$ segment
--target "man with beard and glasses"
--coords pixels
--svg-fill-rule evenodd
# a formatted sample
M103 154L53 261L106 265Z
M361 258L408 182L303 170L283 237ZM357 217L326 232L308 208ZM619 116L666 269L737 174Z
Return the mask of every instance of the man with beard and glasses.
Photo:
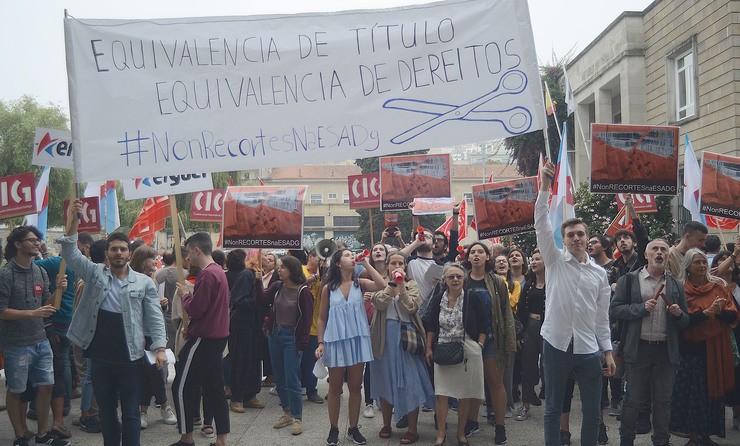
M24 446L35 437L27 428L24 396L29 386L34 389L37 408L38 433L35 438L35 444L68 445L69 441L57 438L49 429L48 417L53 387L55 383L52 348L47 338L44 319L51 317L57 310L51 303L50 280L45 270L32 261L39 255L42 234L35 226L21 226L14 229L8 237L5 258L8 262L0 271L0 346L3 350L7 385L6 401L8 414L15 436L13 445ZM55 279L63 289L67 286L66 275Z
M689 319L684 287L676 278L666 273L669 254L669 245L665 240L656 239L647 244L645 256L648 264L640 270L629 273L618 281L615 295L610 306L610 317L626 321L626 335L622 352L629 388L622 409L620 433L622 446L633 445L641 404L645 399L650 388L653 411L653 445L669 445L669 427L674 376L679 362L679 330L689 325Z

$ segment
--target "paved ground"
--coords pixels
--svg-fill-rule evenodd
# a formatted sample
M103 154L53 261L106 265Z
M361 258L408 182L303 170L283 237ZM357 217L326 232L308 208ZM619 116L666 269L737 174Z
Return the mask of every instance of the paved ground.
M277 397L269 394L265 387L259 398L268 406L261 410L248 409L244 415L231 412L231 434L228 441L233 445L324 445L329 428L326 404L304 403L304 433L298 437L290 435L289 427L279 430L272 429L272 425L281 413ZM533 419L519 423L513 419L507 419L508 445L519 446L543 445L543 407L533 407ZM142 432L142 444L161 446L175 442L178 438L175 427L161 424L158 409L151 407L149 419L149 428ZM360 415L361 430L368 439L369 445L398 445L403 431L394 428L394 436L388 440L382 440L376 435L382 426L379 410L374 419L367 419ZM103 445L101 434L88 434L71 425L73 418L79 414L79 398L72 403L72 413L65 421L72 431L74 445ZM432 413L421 413L419 425L420 439L417 445L430 445L434 443L435 437ZM472 446L493 444L494 430L480 418L481 433L469 439ZM7 415L0 412L0 446L12 445L13 434ZM727 439L713 438L721 445L740 445L740 431L732 430L731 414L728 408L727 413ZM571 423L573 435L573 446L580 445L580 404L574 401ZM618 423L613 416L607 418L609 445L619 445ZM342 413L340 417L340 432L346 432L347 406L347 390L342 397ZM447 445L455 445L452 441L456 424L456 412L450 414ZM635 444L639 446L651 445L650 434L639 435ZM207 445L212 441L196 434L196 444ZM324 395L329 387L325 381L319 383L319 394ZM685 439L673 437L673 445L682 445L686 443ZM351 445L351 441L340 435L340 444ZM35 429L35 422L29 421L30 429ZM5 396L2 392L0 402L4 404Z

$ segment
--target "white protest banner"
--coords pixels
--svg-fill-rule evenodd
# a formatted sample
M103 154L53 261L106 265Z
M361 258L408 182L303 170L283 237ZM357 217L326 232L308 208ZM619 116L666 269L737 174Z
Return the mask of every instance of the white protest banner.
M527 1L500 0L453 0L391 9L287 15L137 20L112 20L64 19L73 142L82 156L75 157L77 179L86 181L199 171L215 172L334 161L395 154L412 150L502 138L543 128L545 115Z
M172 195L195 192L206 190L213 189L212 176L207 173L195 173L193 174L186 174L138 178L121 181L124 193L124 198L128 200Z
M32 156L32 165L55 167L69 169L74 169L74 161L72 153L72 140L71 133L67 131L43 128L37 128L35 133L34 144L34 148Z
M444 214L453 210L453 199L450 197L444 197L440 198L414 198L413 202L412 213L414 215L433 215Z

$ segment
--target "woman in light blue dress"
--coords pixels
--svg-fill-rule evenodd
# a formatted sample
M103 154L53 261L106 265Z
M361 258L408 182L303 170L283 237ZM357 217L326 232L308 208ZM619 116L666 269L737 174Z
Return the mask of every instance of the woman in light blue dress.
M347 370L349 395L349 427L347 437L356 444L366 444L366 440L357 428L361 404L361 386L365 362L373 361L373 355L363 296L364 291L374 292L383 289L386 284L383 278L364 257L361 263L372 279L361 279L355 276L355 256L348 248L336 252L331 258L325 286L322 290L317 326L318 347L316 351L316 357L321 359L329 371L329 383L328 410L331 427L327 441L328 446L338 445L339 441L338 421L340 408L340 399L345 369Z

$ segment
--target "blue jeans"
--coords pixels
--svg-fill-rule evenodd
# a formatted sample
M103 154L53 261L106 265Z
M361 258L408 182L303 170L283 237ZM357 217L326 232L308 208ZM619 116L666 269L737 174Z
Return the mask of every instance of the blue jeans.
M64 409L66 413L71 408L72 383L72 373L70 355L71 347L71 343L67 337L67 328L63 328L52 324L52 335L56 336L55 343L52 347L55 355L55 390L52 396L54 398L59 397L62 392L64 397Z
M575 372L580 392L582 411L581 442L582 446L593 446L597 444L601 395L602 377L601 352L585 354L574 354L572 342L566 352L557 349L543 339L543 347L542 360L544 371L546 402L544 420L545 442L546 446L560 446L560 419L568 378Z
M294 330L276 326L269 338L269 344L273 373L281 405L284 411L288 411L293 418L302 419L302 396L300 374L301 353L297 349Z
M317 388L317 384L318 380L314 374L313 369L317 360L314 353L318 346L318 341L317 336L313 335L309 337L309 341L305 350L306 354L303 354L301 361L301 382L303 387L305 387L307 396L315 395L318 393Z
M80 401L80 407L81 411L89 411L91 406L93 394L92 383L92 360L88 358L85 359L87 366L87 371L86 375L82 379L82 389Z
M32 387L45 386L52 386L54 383L53 356L49 341L45 339L36 344L22 347L6 346L3 352L4 356L6 379L8 390L12 393L23 394L27 389L27 384L30 383Z
M101 426L105 446L136 446L140 445L141 421L139 411L142 384L140 372L141 368L141 360L122 364L92 359L92 376L93 388L99 407ZM118 418L117 409L119 397L121 402L122 424Z

